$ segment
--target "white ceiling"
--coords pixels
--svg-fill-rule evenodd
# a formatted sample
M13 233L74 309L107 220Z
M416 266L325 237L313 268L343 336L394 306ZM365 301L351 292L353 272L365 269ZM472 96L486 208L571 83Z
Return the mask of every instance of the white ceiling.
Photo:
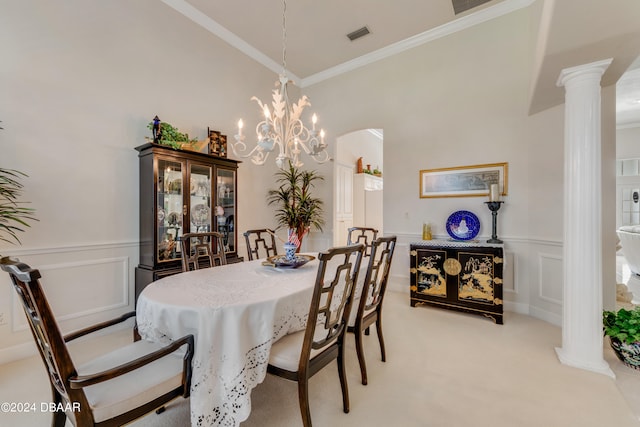
M459 15L455 15L451 0L393 0L288 0L286 7L286 66L289 76L301 87L313 84L341 73L392 55L442 36L531 5L535 0L494 0ZM165 4L245 53L276 73L282 72L283 0L162 0ZM618 123L640 123L640 62L635 71L626 73L618 84ZM352 42L347 38L347 34L366 25L372 33Z
M616 85L616 118L619 127L635 127L639 125L640 121L640 60L636 60L630 68L620 79Z

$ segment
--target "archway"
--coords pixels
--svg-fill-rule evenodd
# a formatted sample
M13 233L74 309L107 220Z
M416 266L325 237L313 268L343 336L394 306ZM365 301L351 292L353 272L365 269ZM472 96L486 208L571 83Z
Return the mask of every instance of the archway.
M382 206L383 194L383 176L373 176L373 170L383 171L383 131L379 129L363 129L337 137L334 160L334 180L333 245L337 246L346 244L347 229L351 226L368 226L378 229L381 235L383 231L383 210ZM355 166L361 157L364 169L369 165L372 174L358 174Z

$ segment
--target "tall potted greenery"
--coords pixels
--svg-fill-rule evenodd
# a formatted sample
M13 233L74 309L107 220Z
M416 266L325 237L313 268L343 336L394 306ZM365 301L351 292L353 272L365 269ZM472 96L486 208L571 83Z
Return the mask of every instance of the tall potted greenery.
M635 369L640 369L640 305L630 310L622 308L616 312L608 311L603 311L603 321L604 333L610 337L611 345L618 358L626 365Z
M275 217L278 223L278 228L287 227L290 231L290 240L297 238L298 250L304 236L312 226L321 232L324 224L323 213L323 203L321 199L313 197L311 193L316 181L325 179L315 171L300 170L289 162L288 168L284 168L275 174L278 189L269 190L267 198L268 204L277 208Z
M29 227L28 220L38 220L33 216L34 210L23 206L24 202L17 201L21 194L23 186L19 181L22 177L26 177L25 173L10 169L0 168L0 241L11 243L20 243L17 233L24 231L23 227Z

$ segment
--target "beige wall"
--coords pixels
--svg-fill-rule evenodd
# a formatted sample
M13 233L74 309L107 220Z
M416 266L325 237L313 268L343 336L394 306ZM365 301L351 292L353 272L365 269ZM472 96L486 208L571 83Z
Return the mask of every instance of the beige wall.
M3 2L0 8L0 38L3 42L0 76L0 166L26 172L24 199L30 201L40 220L20 236L23 244L19 247L0 242L0 254L13 255L43 270L45 287L66 331L133 309L133 272L138 262L138 160L135 148L152 135L146 127L155 114L193 137L205 138L207 126L232 136L239 118L254 122L261 115L251 98L252 94L267 99L277 76L178 14L161 2L150 0L125 1L73 0L54 3L42 0ZM0 275L0 311L7 324L0 324L0 362L33 351L32 340L5 274ZM239 169L239 230L264 223L265 216L263 187L257 183L270 179L273 169L251 167L246 161Z
M563 162L563 107L557 107L532 116L528 116L528 95L532 59L529 54L531 42L529 10L523 10L433 42L306 89L307 93L326 123L331 123L330 133L339 135L354 129L377 127L384 129L384 168L384 234L397 234L402 242L394 265L395 283L405 289L408 282L408 243L420 239L422 222L431 222L436 236L448 237L444 228L447 216L461 208L478 214L482 224L480 239L487 239L491 234L491 215L482 198L419 199L419 171L423 169L503 162L509 162L509 193L500 212L498 235L506 241L508 271L505 283L506 308L534 314L556 323L560 320L562 291L561 265Z

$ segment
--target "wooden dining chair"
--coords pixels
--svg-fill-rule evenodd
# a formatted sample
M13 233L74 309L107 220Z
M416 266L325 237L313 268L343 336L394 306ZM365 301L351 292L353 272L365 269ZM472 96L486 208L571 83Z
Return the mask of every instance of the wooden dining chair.
M194 335L188 335L165 346L140 340L77 366L70 356L66 343L75 339L119 323L136 315L133 311L118 318L98 324L64 336L61 333L40 283L41 273L18 261L5 257L0 260L0 267L10 275L15 289L22 303L31 331L48 374L52 392L52 404L57 408L70 409L53 411L52 427L64 427L67 417L74 426L122 426L164 405L179 396L188 397L190 393L191 365L194 348ZM177 351L186 346L186 352Z
M277 255L277 248L273 230L269 229L255 229L253 230L249 230L243 233L246 241L247 252L248 260L266 258ZM260 252L264 252L264 256L260 256Z
M365 246L365 251L364 256L370 256L371 252L371 246L372 242L376 239L378 233L378 229L367 227L352 227L348 229L347 244L350 245L359 243L363 243Z
M183 272L222 265L226 265L226 260L224 244L224 236L218 232L202 232L198 233L186 233L180 237L182 256L182 268Z
M304 427L312 426L309 406L308 383L310 378L335 359L337 360L339 377L342 391L344 413L349 413L349 400L344 355L344 339L353 298L353 290L356 284L365 245L359 244L350 246L332 248L319 254L319 265L310 306L306 329L286 336L275 342L271 349L267 371L272 374L297 382L300 408Z
M362 385L367 385L367 376L363 345L363 332L369 336L369 327L375 323L381 351L381 360L386 362L386 355L382 329L382 306L387 287L388 277L397 239L396 235L378 238L372 242L369 260L362 289L354 298L354 309L351 314L349 324L348 331L355 333L356 350L361 372Z

